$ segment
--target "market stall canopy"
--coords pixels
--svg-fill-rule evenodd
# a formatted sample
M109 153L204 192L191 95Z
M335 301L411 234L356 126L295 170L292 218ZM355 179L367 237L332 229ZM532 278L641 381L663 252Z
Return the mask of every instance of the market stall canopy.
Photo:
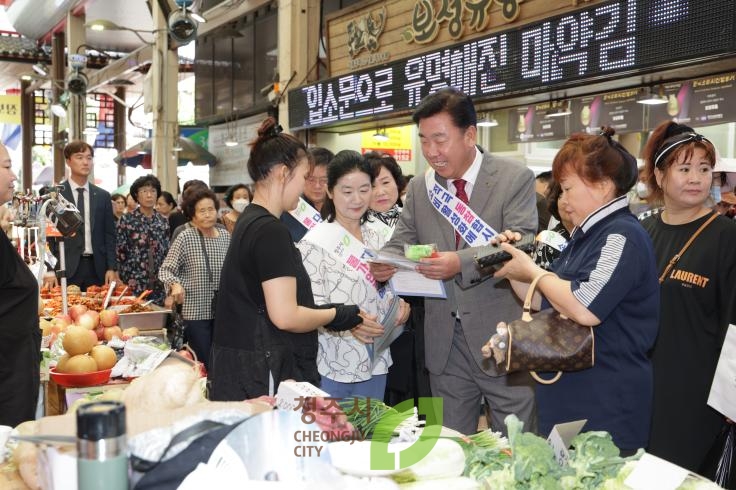
M180 149L177 153L178 161L178 165L182 166L186 165L190 162L196 165L207 165L214 166L217 162L217 157L190 139L185 137L179 137L175 143ZM149 138L133 146L118 155L113 159L117 163L121 163L133 167L140 165L147 169L151 168L152 138Z

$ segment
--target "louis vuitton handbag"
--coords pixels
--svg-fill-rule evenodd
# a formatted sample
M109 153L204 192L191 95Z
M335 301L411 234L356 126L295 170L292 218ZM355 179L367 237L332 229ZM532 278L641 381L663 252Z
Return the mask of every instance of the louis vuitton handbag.
M504 329L502 325L491 339L488 345L498 365L502 365L506 372L510 373L519 371L528 370L536 381L543 384L551 384L559 380L563 372L569 372L587 369L594 365L594 340L593 327L580 325L551 308L535 313L531 313L531 302L538 282L542 277L554 274L547 272L538 276L530 285L525 299L522 318L511 322ZM544 379L537 375L536 371L545 371L558 372L552 379Z

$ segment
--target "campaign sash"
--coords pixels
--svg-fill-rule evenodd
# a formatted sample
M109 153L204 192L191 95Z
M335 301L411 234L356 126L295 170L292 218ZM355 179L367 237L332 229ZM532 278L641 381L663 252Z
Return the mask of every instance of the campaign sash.
M377 218L370 218L366 221L365 225L373 230L381 236L384 240L386 243L391 237L395 228L395 227L390 226L385 223Z
M322 222L322 219L319 211L318 211L301 197L300 198L297 207L289 212L293 217L309 230L310 230L319 223Z
M374 344L365 344L371 360L373 366L377 358L403 331L402 325L397 325L397 317L399 313L400 298L396 296L386 287L376 288L376 282L369 269L366 259L372 256L368 249L358 240L337 223L331 223L337 226L324 226L308 232L302 240L318 246L330 253L349 268L357 273L360 278L376 289L378 296L376 303L377 316L378 320L384 327L384 332L382 336L374 338Z
M311 230L302 239L319 246L326 250L338 259L350 269L358 273L360 277L370 284L375 290L376 286L376 281L371 273L366 259L371 257L370 253L359 240L354 237L341 226L337 223L333 223L334 226L325 226L318 230ZM380 292L380 296L383 296L383 292Z
M451 225L469 246L474 247L488 245L497 232L480 218L470 207L438 183L435 179L435 173L433 169L429 169L425 174L425 181L430 203Z

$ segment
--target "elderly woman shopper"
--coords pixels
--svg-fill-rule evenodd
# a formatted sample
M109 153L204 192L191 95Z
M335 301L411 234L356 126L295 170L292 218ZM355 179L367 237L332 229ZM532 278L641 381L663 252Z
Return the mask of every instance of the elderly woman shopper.
M548 272L535 264L531 257L507 244L501 246L513 256L495 275L510 279L518 296L523 297L533 279L539 278L538 287L544 299L543 305L537 293L536 306L550 306L578 323L595 327L595 365L589 369L564 374L559 381L550 385L536 385L540 434L548 434L555 423L587 418L586 430L607 430L625 455L647 446L651 415L653 380L649 355L657 334L659 310L659 292L655 258L651 241L627 206L626 192L637 182L637 160L611 138L614 130L607 128L599 135L573 134L562 146L553 161L553 176L563 190L558 205L567 212L574 227L570 242ZM504 241L511 233L499 235L498 241Z
M689 127L672 122L664 122L654 130L648 141L643 154L646 164L647 183L655 199L663 199L665 209L641 222L653 241L661 284L661 318L659 335L652 354L654 373L654 404L649 452L698 473L707 452L725 422L725 417L707 405L710 388L728 325L736 321L736 222L723 216L719 216L709 208L709 198L717 152L712 143ZM669 262L697 232L701 231L672 268L668 266Z
M139 295L148 289L152 291L148 297L157 304L162 304L165 297L163 285L158 279L157 274L169 249L169 228L168 221L154 209L161 190L160 181L153 175L146 175L135 180L130 189L130 194L138 204L137 208L123 215L117 223L116 250L119 277L127 284L134 295Z
M328 330L343 332L351 330L358 335L372 335L383 330L374 322L360 316L358 307L353 305L315 305L308 276L286 226L278 219L285 210L294 209L303 190L309 169L306 146L293 136L283 133L273 118L267 118L259 129L257 139L252 143L247 169L255 184L253 200L237 222L223 267L218 298L209 371L210 400L242 400L276 393L281 380L292 379L319 385L320 377L317 368L317 328L323 326Z
M408 304L385 289L379 288L369 272L368 265L360 260L366 248L376 250L383 246L387 238L367 224L368 207L372 196L373 170L360 154L354 151L345 150L338 153L327 166L327 196L322 211L327 218L308 232L297 245L310 278L316 303L320 305L335 303L357 305L380 323L386 319L393 304L397 307L397 315L388 319L392 324L383 326L390 329L386 334L406 323L410 310ZM388 341L375 347L373 338L365 338L345 332L333 332L320 328L318 365L322 380L321 388L335 398L358 396L383 399L388 368L391 363Z
M230 234L226 231L215 227L217 217L218 201L214 192L207 188L200 187L187 194L187 198L182 205L183 212L190 220L192 226L181 232L172 244L159 272L159 277L176 303L183 304L182 315L186 323L185 339L208 369L216 301L222 267L230 242Z

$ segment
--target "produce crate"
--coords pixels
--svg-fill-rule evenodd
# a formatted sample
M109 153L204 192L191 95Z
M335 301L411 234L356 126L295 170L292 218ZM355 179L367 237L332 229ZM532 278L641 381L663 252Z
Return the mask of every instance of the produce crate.
M155 310L150 312L130 313L119 313L119 326L123 329L133 327L137 327L141 332L149 330L160 330L166 327L167 318L170 313L170 310L154 305L149 305ZM117 305L111 308L119 312L124 310L129 307L126 305Z

